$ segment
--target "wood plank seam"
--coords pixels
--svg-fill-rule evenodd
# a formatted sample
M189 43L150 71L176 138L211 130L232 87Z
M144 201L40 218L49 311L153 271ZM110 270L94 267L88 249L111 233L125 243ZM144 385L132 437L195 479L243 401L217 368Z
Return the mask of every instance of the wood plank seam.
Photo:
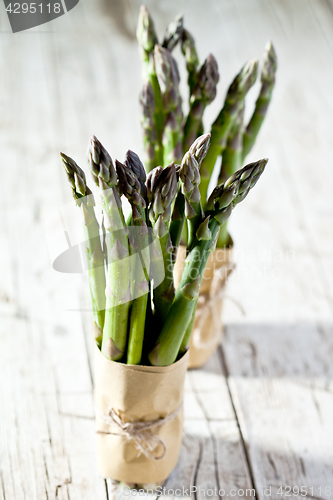
M222 344L218 345L218 353L221 363L225 377L230 399L237 424L238 429L240 434L243 451L246 458L248 468L248 472L250 477L252 487L257 493L256 483L254 477L252 465L248 451L247 445L245 441L234 402L232 392L229 383L229 378L230 374L228 370L226 359ZM226 324L223 329L227 330L228 326ZM257 494L256 492L255 498L257 498Z
M213 445L214 455L213 453L214 459L214 466L215 478L218 489L220 492L220 487L218 473L218 466L216 444L216 440L213 434L210 423L210 419L202 402L191 377L189 375L190 384L193 392L195 396L196 400L202 411L208 424L209 431L211 440ZM197 486L197 478L202 458L203 454L203 450L204 444L203 442L199 441L199 454L196 466L193 484L195 486ZM197 500L197 492L194 493L195 500ZM219 499L222 500L222 499L219 493Z

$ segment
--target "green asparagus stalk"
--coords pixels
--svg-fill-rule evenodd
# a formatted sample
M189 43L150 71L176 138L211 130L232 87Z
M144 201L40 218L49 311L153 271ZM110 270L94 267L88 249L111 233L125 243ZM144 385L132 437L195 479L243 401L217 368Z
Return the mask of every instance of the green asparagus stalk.
M128 313L130 297L128 259L129 255L128 238L117 185L117 175L112 159L101 143L93 136L90 142L88 150L88 160L93 177L100 190L106 233L107 259L106 307L105 322L103 331L102 352L108 359L119 360L124 356L127 340Z
M86 183L86 178L82 169L76 164L74 160L61 152L61 157L76 203L81 209L83 218L84 240L85 250L87 262L89 285L93 310L93 314L94 320L101 332L103 330L105 315L105 284L104 255L102 250L99 232L99 225L96 218L94 208L94 198L92 193Z
M199 166L195 158L190 152L187 152L183 158L179 172L182 185L182 191L185 201L185 208L184 213L187 220L187 245L190 245L194 239L197 222L202 216L202 211L199 188L200 179Z
M261 160L243 168L227 180L224 184L217 186L208 200L206 217L197 230L196 238L187 257L182 277L170 310L156 344L148 356L151 364L157 366L165 366L173 363L176 359L180 350L184 336L188 328L194 312L201 281L210 252L215 248L219 227L226 222L230 215L234 206L244 199L251 188L255 185L267 164L267 160Z
M261 88L254 112L245 131L243 133L244 106L240 109L238 118L236 119L235 124L228 139L227 146L222 155L222 164L219 176L219 184L238 170L242 162L244 162L247 155L253 146L265 117L271 99L275 81L275 76L277 65L276 55L273 47L270 41L266 45L263 61L263 67L261 75ZM219 235L217 246L221 248L228 246L230 242L230 236L228 232L227 223L221 227Z
M141 360L144 336L146 315L149 287L149 259L147 254L149 245L145 211L146 207L146 189L145 184L146 176L144 168L138 156L133 151L127 151L125 163L123 164L116 160L116 168L121 191L131 204L132 210L132 223L137 230L134 234L130 236L135 258L133 267L134 289L130 317L129 336L127 356L127 364L139 364ZM140 255L140 259L136 258Z
M147 246L148 244L146 217L146 201L147 189L145 184L146 178L146 173L143 165L138 155L130 150L126 154L124 165L117 161L116 163L119 182L122 194L124 194L131 204L132 210L131 223L137 230L134 236L133 241L136 246L135 250L140 258L141 265L145 275L145 279L149 281L149 258Z
M155 161L147 164L146 169L153 165L155 166L163 164L163 146L162 142L163 124L164 117L163 115L161 91L159 85L155 69L154 54L154 47L158 42L153 21L145 5L142 5L140 9L137 30L137 38L139 45L139 49L142 62L142 76L144 82L149 81L153 90L155 106L153 115L154 123L154 127L156 134L156 142L154 142L155 156Z
M207 198L208 185L218 156L222 154L227 144L227 140L231 129L238 115L240 106L242 106L247 93L256 81L258 64L256 60L249 60L243 67L230 86L226 96L224 104L222 109L212 126L211 135L211 145L201 168L201 180L200 191L203 207Z
M178 191L178 185L176 169L173 162L164 169L160 168L155 169L148 175L147 182L147 189L149 204L149 218L152 225L158 242L163 262L164 271L165 275L162 281L154 290L154 296L155 316L159 324L163 323L166 317L174 297L173 274L173 248L169 232L171 217L171 208ZM154 280L155 273L158 272L156 264L152 269L152 276Z
M195 232L197 228L199 220L202 220L203 216L199 187L200 181L200 177L199 168L208 150L210 141L210 134L206 134L198 138L192 145L188 152L184 156L179 171L179 175L182 185L182 192L185 198L185 216L188 222L187 241L188 248L191 246L195 238Z
M196 79L196 84L190 98L190 109L184 127L184 150L188 150L191 145L197 137L200 129L202 126L202 120L205 107L213 101L216 95L216 88L219 78L217 63L213 55L209 53L209 55L200 69Z
M189 31L183 28L182 36L181 47L183 54L185 58L188 75L189 94L191 98L197 79L197 75L199 63L199 59L197 53L193 36L189 32Z
M140 95L140 102L142 109L142 116L141 121L143 132L145 156L146 161L145 161L147 172L151 171L156 165L155 151L157 147L158 149L156 127L154 119L155 105L155 101L154 92L150 81L146 81Z
M149 354L149 360L153 366L165 366L173 363L176 359L185 333L188 327L194 311L199 292L201 277L208 259L210 242L203 240L198 242L192 252L188 255L181 281L178 288L174 299L154 349ZM216 221L212 234L218 232L218 224Z
M175 262L177 250L183 234L184 241L187 241L187 226L184 227L185 217L185 199L181 190L177 196L172 215L172 219L170 227L170 235L172 243L174 249L173 254L173 259ZM197 139L190 147L189 152L194 158L198 164L198 168L200 168L202 162L207 153L210 143L209 139L211 134L204 134ZM180 164L177 168L179 173Z
M191 319L188 326L182 341L180 349L180 354L184 353L188 350L190 345L190 341L192 333L195 320L195 313L197 306L198 298L200 297L197 297ZM210 245L209 250L209 254L213 252L214 251L216 247L216 243L219 236L220 231L218 230L217 234L212 244ZM206 220L205 218L205 222L202 227L203 227L205 232L206 232L207 231L206 237L211 236L207 230L207 227L209 222L209 218L208 216ZM200 231L199 233L199 238L200 236Z
M175 262L176 256L176 252L181 240L182 233L183 233L185 218L185 199L183 193L179 191L175 201L174 208L172 214L172 218L170 226L170 236L173 248L173 259Z
M243 136L243 142L242 161L244 161L246 157L251 150L254 144L261 127L264 120L271 100L275 82L275 77L277 66L277 58L275 50L271 41L268 41L266 45L263 60L263 66L261 74L261 88L254 112L246 129Z
M243 123L245 106L240 108L239 113L228 139L226 148L223 153L222 158L222 162L218 182L222 183L238 170L241 167L242 155ZM221 226L218 238L217 247L222 248L229 246L231 239L227 228L228 222Z
M179 89L179 73L176 61L168 50L156 44L154 51L154 55L155 69L162 97L162 107L164 115L163 146L164 153L163 156L163 165L166 166L172 162L179 163L182 156L182 138L183 134L182 125L183 116L181 104L181 99Z
M245 105L242 105L239 110L238 115L232 128L228 139L227 144L222 156L222 160L221 167L218 179L218 184L222 183L226 180L233 174L240 169L242 160L242 149L243 129L243 125Z
M135 275L134 273L136 299L133 302L131 310L130 324L127 357L127 364L137 365L141 363L144 338L145 325L148 299L149 285L146 280L141 266L135 266Z

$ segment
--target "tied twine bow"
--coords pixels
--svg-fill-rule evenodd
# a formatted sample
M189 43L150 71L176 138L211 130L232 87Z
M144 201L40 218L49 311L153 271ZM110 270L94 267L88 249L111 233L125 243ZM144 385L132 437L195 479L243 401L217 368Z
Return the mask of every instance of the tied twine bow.
M214 273L210 290L204 293L200 293L198 300L196 314L196 323L197 325L192 334L192 342L194 347L198 349L209 349L218 342L220 335L220 318L221 312L217 306L222 298L230 298L240 308L243 314L246 314L240 304L230 297L225 294L225 288L227 279L235 268L235 264L225 263ZM212 317L214 329L213 335L206 340L202 340L202 332L206 330L204 327L208 316Z
M155 461L163 459L167 450L167 446L163 439L159 436L150 432L148 432L155 428L164 425L174 419L179 412L182 406L182 404L173 412L164 418L160 418L156 420L144 422L144 421L125 422L115 410L111 407L109 407L106 414L104 414L97 408L95 408L96 416L102 421L109 426L116 426L116 432L106 431L96 431L97 433L104 434L125 436L127 440L132 440L135 444L140 454L144 454L148 458ZM160 455L155 456L151 453L156 449L158 445L161 445L162 451Z

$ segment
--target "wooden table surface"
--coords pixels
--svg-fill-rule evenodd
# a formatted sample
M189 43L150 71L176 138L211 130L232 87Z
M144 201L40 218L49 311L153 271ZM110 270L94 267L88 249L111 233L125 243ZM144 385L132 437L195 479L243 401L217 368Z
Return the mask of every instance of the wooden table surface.
M213 497L248 497L244 491L255 488L258 500L301 496L328 499L333 497L333 195L332 133L333 127L333 0L252 0L160 1L146 0L160 31L181 9L185 14L185 23L195 35L201 60L212 50L218 61L221 75L216 103L207 114L207 124L215 117L231 78L248 58L260 56L268 37L273 40L280 60L277 85L270 113L249 161L266 156L271 158L267 171L255 191L235 213L231 223L237 268L229 282L224 312L225 335L220 348L203 369L189 372L186 380L184 437L179 463L166 484L167 489L198 487L194 499L210 498L210 489L225 490ZM1 257L0 300L0 500L37 499L103 500L114 497L125 498L124 490L99 478L95 468L91 314L88 307L85 279L80 275L54 272L45 236L50 226L49 215L72 200L59 159L60 150L74 157L80 165L85 166L85 153L90 134L95 133L115 157L122 159L128 147L141 153L138 95L140 87L140 66L134 34L140 0L114 1L81 0L74 10L51 23L15 35L11 33L2 1L0 5L0 253ZM250 92L248 113L256 95L257 87Z

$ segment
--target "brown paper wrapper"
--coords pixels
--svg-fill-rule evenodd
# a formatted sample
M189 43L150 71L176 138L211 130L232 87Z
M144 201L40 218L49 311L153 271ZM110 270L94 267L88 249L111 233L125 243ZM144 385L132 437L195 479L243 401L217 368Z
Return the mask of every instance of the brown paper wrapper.
M217 347L221 339L223 332L223 326L221 316L223 304L223 294L227 277L233 271L232 256L232 245L231 247L216 250L210 254L200 288L199 298L190 343L188 368L197 368L203 366ZM180 246L177 253L177 257L174 269L174 277L175 287L177 288L179 284L185 264L186 252L186 247Z
M171 473L177 462L182 439L183 423L183 389L188 360L188 353L175 363L166 367L141 366L129 365L107 360L96 346L95 361L95 391L97 455L98 472L102 477L124 482L143 484L161 482L165 481ZM166 418L176 412L173 418L146 432L153 434L161 440L151 452L155 459L149 458L139 450L137 444L126 436L121 434L121 429L114 424L109 426L100 415L107 416L111 408L117 413L123 422L148 422ZM163 455L164 449L162 441L165 445L165 452L163 458L158 458Z

